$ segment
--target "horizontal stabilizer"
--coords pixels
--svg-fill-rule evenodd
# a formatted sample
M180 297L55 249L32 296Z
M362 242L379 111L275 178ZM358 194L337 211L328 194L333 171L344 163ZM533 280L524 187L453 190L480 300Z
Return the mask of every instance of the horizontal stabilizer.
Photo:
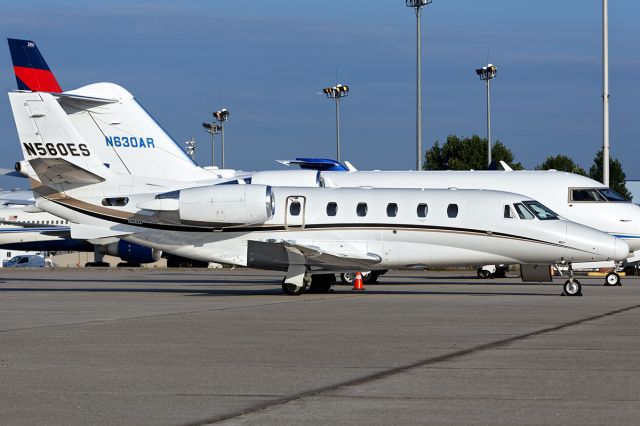
M105 179L97 175L67 161L61 158L37 158L28 161L36 174L45 185L66 183L71 184L93 184L103 182Z
M27 177L22 174L22 173L15 171L17 170L12 170L8 169L0 168L0 175L3 176L16 177L20 178L24 178Z
M91 96L87 96L75 94L71 92L65 92L63 93L58 93L54 95L59 98L64 102L66 100L74 100L81 101L93 104L104 104L117 103L119 99L105 98Z
M288 166L291 165L296 165L303 169L307 169L321 171L348 171L349 169L339 162L335 160L330 159L318 158L297 158L294 160L276 160L280 163Z

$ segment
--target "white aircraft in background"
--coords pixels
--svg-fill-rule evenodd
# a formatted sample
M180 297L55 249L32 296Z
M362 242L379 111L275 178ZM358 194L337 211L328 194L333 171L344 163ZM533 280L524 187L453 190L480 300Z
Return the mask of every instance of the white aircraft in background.
M17 92L8 94L25 160L18 164L19 171L29 176L39 208L70 221L72 237L87 239L116 237L186 257L229 264L286 271L282 287L286 294L300 294L308 287L327 292L335 279L334 272L358 270L497 263L545 264L626 258L629 248L625 242L600 231L558 218L556 214L532 199L517 194L484 190L393 189L274 187L259 184L259 174L251 176L251 185L239 177L224 184L213 184L205 179L199 180L199 168L190 161L170 161L177 144L153 122L139 120L140 108L127 91L113 84L101 83L64 93ZM98 152L122 158L125 169L110 167ZM581 294L580 283L572 277L564 285L565 294ZM194 176L193 181L171 177ZM89 127L97 126L99 131L91 133Z
M158 261L161 255L161 251L126 241L115 239L92 243L84 239L72 239L70 232L69 221L41 210L33 205L11 205L13 206L0 208L0 248L11 250L36 251L40 252L73 251L94 252L94 261L84 266L110 266L102 260L106 254L121 258L123 262L119 263L118 266L137 266Z

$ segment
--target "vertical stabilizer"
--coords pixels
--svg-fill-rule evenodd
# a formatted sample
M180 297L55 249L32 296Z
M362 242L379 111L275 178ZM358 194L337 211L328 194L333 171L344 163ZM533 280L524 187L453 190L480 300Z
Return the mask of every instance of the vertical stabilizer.
M60 93L62 90L53 74L36 45L33 41L27 40L13 39L9 38L8 42L16 79L18 88L20 90L41 91L45 92Z

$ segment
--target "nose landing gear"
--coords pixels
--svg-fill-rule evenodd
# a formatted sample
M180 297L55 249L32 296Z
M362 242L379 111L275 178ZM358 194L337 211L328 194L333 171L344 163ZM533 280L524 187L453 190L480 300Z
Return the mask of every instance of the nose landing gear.
M569 279L564 283L563 287L563 291L562 295L573 296L582 296L581 288L581 284L578 280L574 278L574 272L571 263L569 263L568 266Z

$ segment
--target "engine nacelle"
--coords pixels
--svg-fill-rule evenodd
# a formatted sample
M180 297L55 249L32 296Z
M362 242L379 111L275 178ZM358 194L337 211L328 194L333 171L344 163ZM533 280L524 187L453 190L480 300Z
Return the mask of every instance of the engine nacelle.
M231 185L218 185L190 188L180 190L179 201L179 216L181 221L223 225L244 225L264 223L274 215L275 202L271 187L262 185L245 185L233 184Z
M135 264L143 264L156 262L160 259L162 252L158 250L123 240L118 240L120 241L108 244L99 248L100 252L109 255L121 258L124 262Z

